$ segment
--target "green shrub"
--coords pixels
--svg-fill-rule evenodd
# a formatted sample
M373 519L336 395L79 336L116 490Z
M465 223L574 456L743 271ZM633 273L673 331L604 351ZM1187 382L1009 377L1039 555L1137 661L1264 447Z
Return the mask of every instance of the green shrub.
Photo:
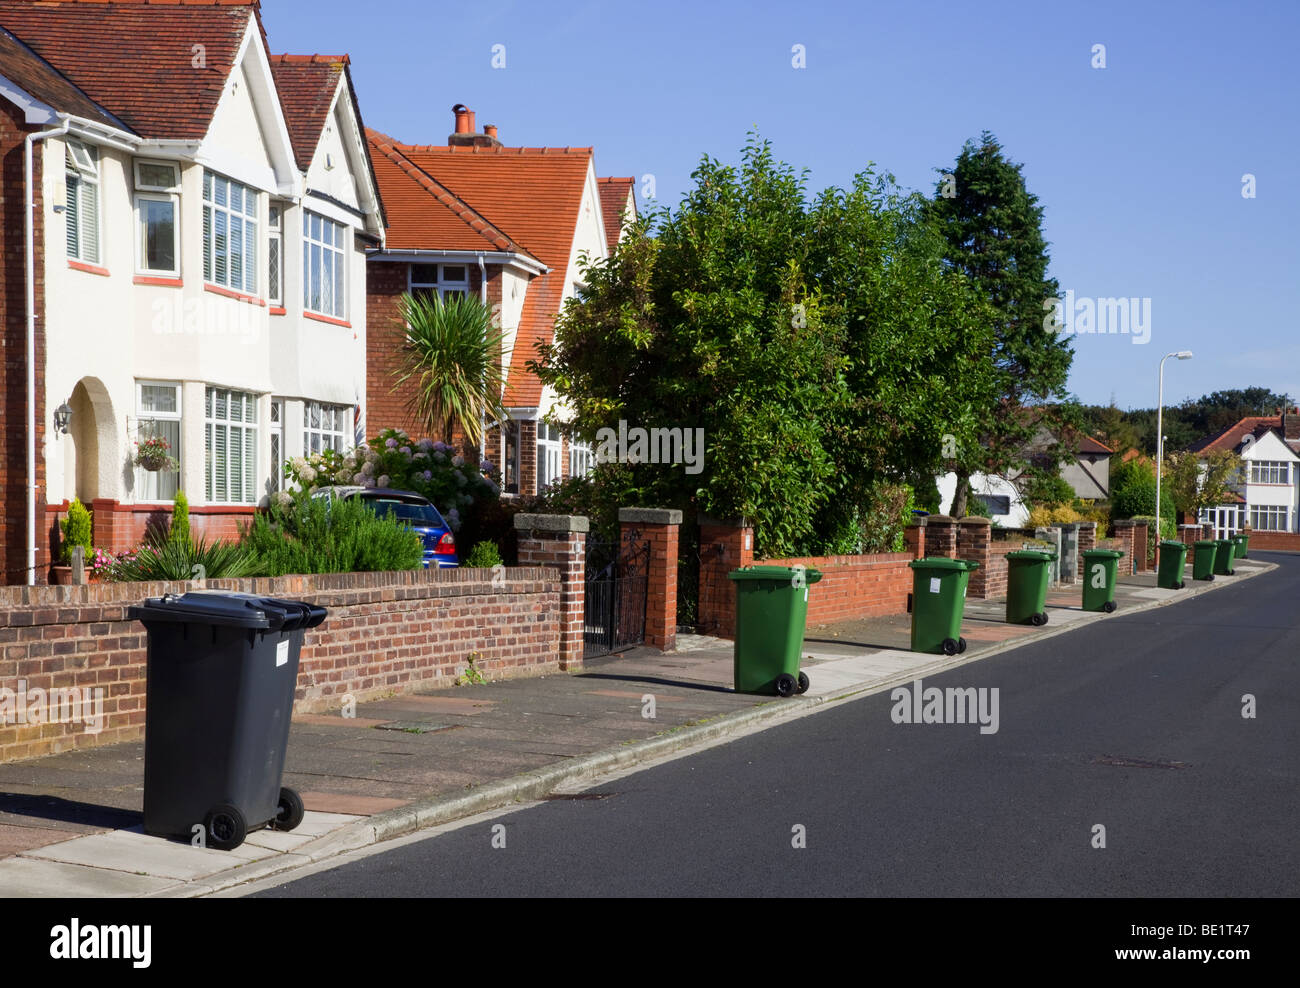
M480 541L475 544L470 552L462 562L461 566L469 568L486 568L490 569L503 564L500 553L495 543L488 541Z
M179 489L174 498L174 508L171 521L169 538L174 541L190 543L190 523L187 496Z
M109 578L116 582L131 582L161 580L173 581L233 578L255 575L256 558L239 543L217 541L209 544L205 538L196 544L188 538L182 541L169 536L150 538L138 549L133 557L119 559L109 570Z
M269 512L258 513L244 535L243 545L256 557L255 575L276 576L290 574L405 570L420 568L423 558L423 545L419 535L390 516L379 517L370 506L358 498L336 499L312 498L303 490L290 495L288 502L276 504Z
M1069 504L1075 497L1075 491L1068 482L1058 475L1049 475L1033 474L1023 486L1023 499L1032 507L1047 507L1052 508L1064 504Z
M1111 508L1111 519L1124 519L1133 518L1139 515L1156 515L1156 487L1154 474L1134 473L1129 476L1122 487L1112 489ZM1172 521L1175 517L1175 507L1168 488L1162 488L1161 493L1161 506L1160 515Z
M63 543L61 547L61 554L66 564L71 562L74 546L83 546L85 560L89 561L92 555L93 526L91 513L75 496L70 504L67 518L60 523L63 536Z

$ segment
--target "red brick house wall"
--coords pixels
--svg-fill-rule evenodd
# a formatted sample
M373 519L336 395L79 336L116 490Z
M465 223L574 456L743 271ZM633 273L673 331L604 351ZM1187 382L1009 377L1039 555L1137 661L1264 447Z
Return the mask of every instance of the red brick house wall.
M0 497L0 569L5 584L26 584L27 515L26 334L25 212L26 197L23 148L25 135L37 129L24 124L16 108L6 100L0 100L0 233L4 250L0 262ZM44 521L45 477L44 451L45 431L44 228L41 144L35 145L33 157L36 208L34 214L36 328L35 332L36 432L37 525ZM36 581L44 584L48 562L45 538L37 531Z

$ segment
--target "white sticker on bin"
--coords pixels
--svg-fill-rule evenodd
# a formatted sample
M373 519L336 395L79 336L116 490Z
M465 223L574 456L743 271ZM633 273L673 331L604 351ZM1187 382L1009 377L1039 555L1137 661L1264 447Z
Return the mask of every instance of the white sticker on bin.
M929 592L933 594L937 594L941 592L940 587L941 583L940 579L936 577L932 577L930 581L930 588Z
M289 659L289 649L290 641L286 639L277 643L276 650L276 666L278 667L287 664Z

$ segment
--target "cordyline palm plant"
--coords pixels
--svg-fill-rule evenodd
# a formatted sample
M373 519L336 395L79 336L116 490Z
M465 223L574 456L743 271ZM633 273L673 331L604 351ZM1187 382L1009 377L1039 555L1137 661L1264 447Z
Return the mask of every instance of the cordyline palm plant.
M412 380L415 386L408 403L413 414L429 435L450 438L457 427L469 443L478 446L482 441L485 421L499 421L504 415L502 404L502 374L497 355L504 335L494 328L491 312L481 301L469 295L442 300L435 295L405 293L399 300L399 312L407 327L403 350L403 365L396 375L395 391Z

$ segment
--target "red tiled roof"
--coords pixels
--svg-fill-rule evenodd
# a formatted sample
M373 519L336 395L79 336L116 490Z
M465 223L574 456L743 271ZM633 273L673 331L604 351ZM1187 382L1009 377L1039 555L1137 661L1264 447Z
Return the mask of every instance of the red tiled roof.
M0 75L9 80L35 99L59 112L67 113L105 124L120 129L129 130L126 124L112 116L56 70L9 33L0 29Z
M1229 451L1236 450L1247 436L1261 437L1269 431L1280 431L1281 425L1280 416L1247 416L1217 435L1200 440L1189 447L1189 451L1203 456L1218 451Z
M117 0L108 3L97 0L0 0L0 24L100 105L142 137L197 140L206 134L251 15L257 18L258 0ZM200 54L195 45L202 45L202 65L193 64Z
M1089 435L1084 435L1079 440L1078 445L1079 447L1078 452L1087 453L1100 453L1113 454L1114 450L1108 447L1100 441Z
M592 159L592 148L499 148L400 145L378 132L369 131L371 154L389 216L388 249L425 249L518 250L528 253L551 270L529 284L514 347L504 400L508 407L533 407L541 402L542 383L524 367L527 360L536 358L536 344L550 342L561 303L588 170Z
M627 208L635 180L631 177L605 177L597 179L608 249L612 255L620 239L623 227L623 214ZM633 199L633 210L636 204Z
M340 78L345 72L350 61L349 56L307 55L282 54L271 57L271 67L298 166L304 173L309 168L327 119Z

